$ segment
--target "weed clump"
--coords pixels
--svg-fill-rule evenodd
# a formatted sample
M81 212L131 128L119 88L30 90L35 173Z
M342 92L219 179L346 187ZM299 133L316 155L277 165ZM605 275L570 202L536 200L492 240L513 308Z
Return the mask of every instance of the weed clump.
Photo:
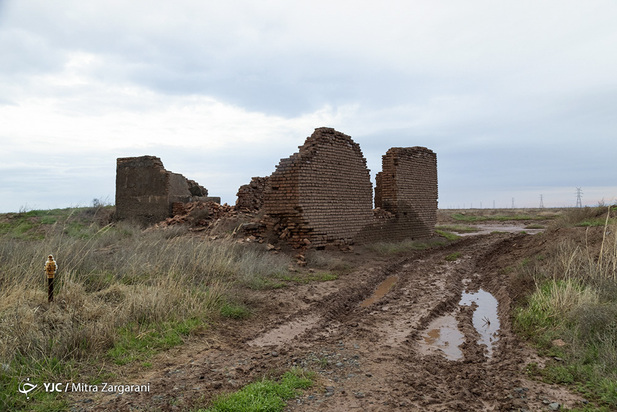
M417 250L424 250L430 248L430 247L441 246L446 243L439 240L430 239L425 241L419 240L412 240L411 239L398 242L376 242L368 245L367 248L381 255L390 255Z
M598 209L584 208L565 215L556 225L576 225L592 218L604 220L602 236L598 245L577 243L571 240L560 243L546 257L520 268L518 276L530 278L535 282L535 290L527 299L526 303L517 310L515 317L518 330L531 339L548 355L565 361L549 363L545 369L536 368L535 373L550 382L573 385L587 396L611 408L617 407L617 292L617 224L611 222L615 208L603 208L604 217L597 216ZM564 342L557 346L554 342Z
M249 384L237 392L221 396L214 401L211 407L205 410L202 409L198 412L248 411L270 411L274 412L281 411L285 408L287 400L291 399L299 394L299 389L306 389L312 387L314 378L313 374L297 369L293 369L287 372L277 381L266 379Z

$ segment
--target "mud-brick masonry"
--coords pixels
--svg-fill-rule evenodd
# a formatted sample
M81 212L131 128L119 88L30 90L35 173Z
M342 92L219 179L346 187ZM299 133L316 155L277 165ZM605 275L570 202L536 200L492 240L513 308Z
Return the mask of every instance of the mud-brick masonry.
M152 224L163 220L170 216L173 202L179 202L184 203L197 200L211 200L217 198L206 198L208 191L193 180L188 180L183 175L166 171L159 157L151 156L142 156L140 157L118 158L116 176L116 218L120 220L128 219L135 220L145 225Z
M365 159L359 146L350 137L331 128L317 128L299 149L298 153L281 160L275 171L270 177L265 187L263 211L271 218L270 228L293 245L300 245L309 241L312 247L318 247L330 243L350 243L358 232L372 219L372 186Z
M236 207L240 209L245 209L252 211L260 210L263 205L263 200L265 187L269 177L253 177L250 183L240 187L237 193Z
M376 207L386 210L396 216L397 224L390 227L395 238L406 236L414 238L429 237L433 235L437 217L438 192L437 175L437 158L434 152L424 147L414 147L404 148L396 147L388 150L382 158L382 171L376 177Z

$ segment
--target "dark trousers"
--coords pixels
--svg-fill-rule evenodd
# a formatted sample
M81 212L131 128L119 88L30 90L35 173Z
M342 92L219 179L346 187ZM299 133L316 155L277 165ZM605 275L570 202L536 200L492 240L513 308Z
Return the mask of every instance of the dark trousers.
M53 300L53 292L54 278L48 278L48 302L52 302Z

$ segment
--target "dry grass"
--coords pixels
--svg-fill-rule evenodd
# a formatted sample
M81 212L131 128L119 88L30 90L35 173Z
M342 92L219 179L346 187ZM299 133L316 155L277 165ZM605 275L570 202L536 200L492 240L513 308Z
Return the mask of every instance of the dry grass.
M212 242L193 237L174 237L168 240L166 231L154 231L143 234L131 227L113 227L106 226L85 241L61 235L47 237L42 241L27 241L12 239L0 239L0 336L4 336L0 351L0 358L5 362L15 353L25 354L45 350L50 355L62 358L86 355L112 345L116 329L130 322L158 322L173 318L204 317L210 313L231 283L241 283L251 286L261 282L270 275L284 272L289 262L284 256L274 256L224 240ZM53 253L60 267L57 279L57 293L53 304L47 303L45 278L42 271L45 255ZM50 351L48 343L51 339L57 342Z
M78 235L71 234L67 227L75 222L60 221L46 228L44 238L16 236L8 230L0 238L0 360L2 377L0 384L6 392L11 383L5 379L39 374L66 379L67 370L46 370L47 365L99 362L118 341L120 331L132 325L157 325L197 318L203 326L226 302L226 292L235 285L262 287L272 278L286 272L291 259L283 255L271 255L251 245L241 245L230 239L207 241L187 234L186 229L151 230L144 232L136 227L122 223L100 227L95 223L82 225ZM52 253L58 262L54 302L48 304L43 266L46 256Z
M604 226L607 222L614 223L614 220L617 215L617 207L600 204L595 207L571 208L566 213L562 213L553 223L552 227L558 227L579 226L583 227L600 226Z
M613 211L609 208L604 208L602 237L595 243L588 239L580 243L568 240L555 245L545 258L526 268L524 276L533 277L536 283L536 290L529 297L526 305L517 312L517 326L550 355L565 359L564 363L549 364L540 374L551 382L573 384L586 395L611 408L617 407L617 299L617 224L611 222ZM598 210L573 210L570 216L564 215L560 224L574 225L591 217L598 219ZM561 339L568 344L562 348L554 347L550 342L555 339Z

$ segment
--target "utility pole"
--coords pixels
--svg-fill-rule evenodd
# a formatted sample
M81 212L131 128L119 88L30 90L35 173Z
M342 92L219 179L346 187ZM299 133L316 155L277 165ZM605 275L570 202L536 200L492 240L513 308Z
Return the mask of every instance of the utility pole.
M497 208L495 206L495 200L493 200L493 209Z
M583 193L581 188L579 187L576 188L576 192L577 198L576 207L582 207L582 193Z
M538 207L543 208L544 208L543 200L543 196L541 193L540 198L540 206Z
M511 208L514 209L515 208L515 204L514 197L512 199L512 203Z

